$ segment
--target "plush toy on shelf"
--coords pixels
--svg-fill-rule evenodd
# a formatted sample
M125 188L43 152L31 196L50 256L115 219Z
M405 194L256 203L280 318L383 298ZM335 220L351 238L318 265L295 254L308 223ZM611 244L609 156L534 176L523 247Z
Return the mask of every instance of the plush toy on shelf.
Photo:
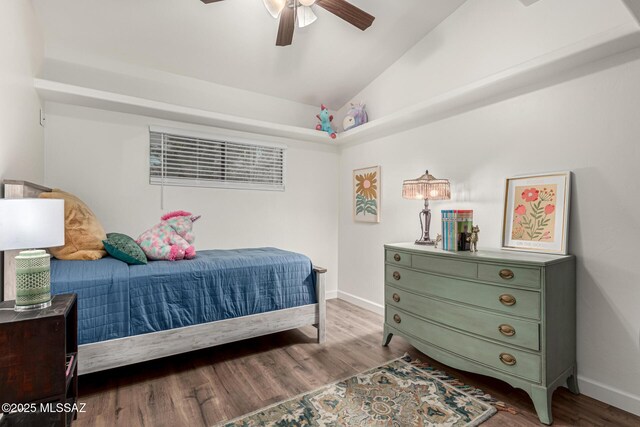
M335 139L337 135L335 131L332 127L331 121L333 120L333 115L330 115L329 111L323 103L321 106L321 111L316 117L322 122L316 126L316 130L323 131L328 133L332 139Z
M365 109L366 105L361 102L357 105L352 103L343 122L343 127L345 131L352 129L368 122L368 117L367 113Z
M193 223L201 217L192 215L191 213L183 211L175 211L162 216L161 222L143 233L136 241L148 258L152 260L170 260L193 259L196 255L196 251L193 245L195 237L192 231Z

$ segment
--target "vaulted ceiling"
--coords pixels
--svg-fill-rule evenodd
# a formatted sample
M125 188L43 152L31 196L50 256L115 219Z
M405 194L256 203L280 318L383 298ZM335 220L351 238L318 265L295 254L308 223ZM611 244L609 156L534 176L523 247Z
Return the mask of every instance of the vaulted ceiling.
M460 6L465 0L349 0L355 5L375 16L376 20L367 31L362 32L318 6L313 6L319 20L305 28L296 28L293 45L288 47L275 47L278 24L264 8L262 0L227 0L206 5L198 0L33 0L44 32L46 56L89 65L96 58L151 68L313 105L325 103L335 110L343 105Z

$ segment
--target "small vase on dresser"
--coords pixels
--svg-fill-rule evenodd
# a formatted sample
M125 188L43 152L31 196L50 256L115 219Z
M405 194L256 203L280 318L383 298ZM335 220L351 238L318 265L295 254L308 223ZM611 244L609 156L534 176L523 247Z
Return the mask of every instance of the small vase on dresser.
M551 399L555 388L566 384L571 392L578 394L576 365L575 257L494 250L485 250L477 252L450 252L409 243L385 245L385 317L383 345L387 346L394 334L402 336L419 350L436 360L458 369L490 376L504 381L527 392L532 399L540 421L545 424L552 424Z

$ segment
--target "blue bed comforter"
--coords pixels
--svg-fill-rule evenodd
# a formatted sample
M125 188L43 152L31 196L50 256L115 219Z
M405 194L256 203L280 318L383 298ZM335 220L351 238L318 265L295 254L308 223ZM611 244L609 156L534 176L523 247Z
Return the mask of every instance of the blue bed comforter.
M78 293L79 326L78 339L83 344L231 318L316 303L315 285L311 262L306 256L274 248L200 251L195 259L175 262L163 261L150 261L147 265L131 266L109 257L96 261L67 261L51 260L51 286L53 294Z

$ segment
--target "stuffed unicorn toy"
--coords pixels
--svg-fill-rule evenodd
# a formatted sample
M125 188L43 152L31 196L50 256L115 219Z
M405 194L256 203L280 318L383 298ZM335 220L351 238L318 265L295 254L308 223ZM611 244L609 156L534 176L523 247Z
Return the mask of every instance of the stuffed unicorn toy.
M357 127L368 122L368 117L367 113L365 109L366 105L362 102L356 105L352 103L343 122L343 129L346 131L353 128Z
M316 126L316 130L321 131L325 131L330 135L332 139L336 139L336 132L332 127L331 122L333 119L333 115L330 114L327 108L324 104L321 104L321 112L316 117L322 122Z
M175 211L167 214L161 217L161 222L150 229L141 234L136 241L148 258L152 260L172 260L191 259L195 257L196 251L193 245L195 237L192 231L193 223L201 217L192 215L191 213L183 211Z

